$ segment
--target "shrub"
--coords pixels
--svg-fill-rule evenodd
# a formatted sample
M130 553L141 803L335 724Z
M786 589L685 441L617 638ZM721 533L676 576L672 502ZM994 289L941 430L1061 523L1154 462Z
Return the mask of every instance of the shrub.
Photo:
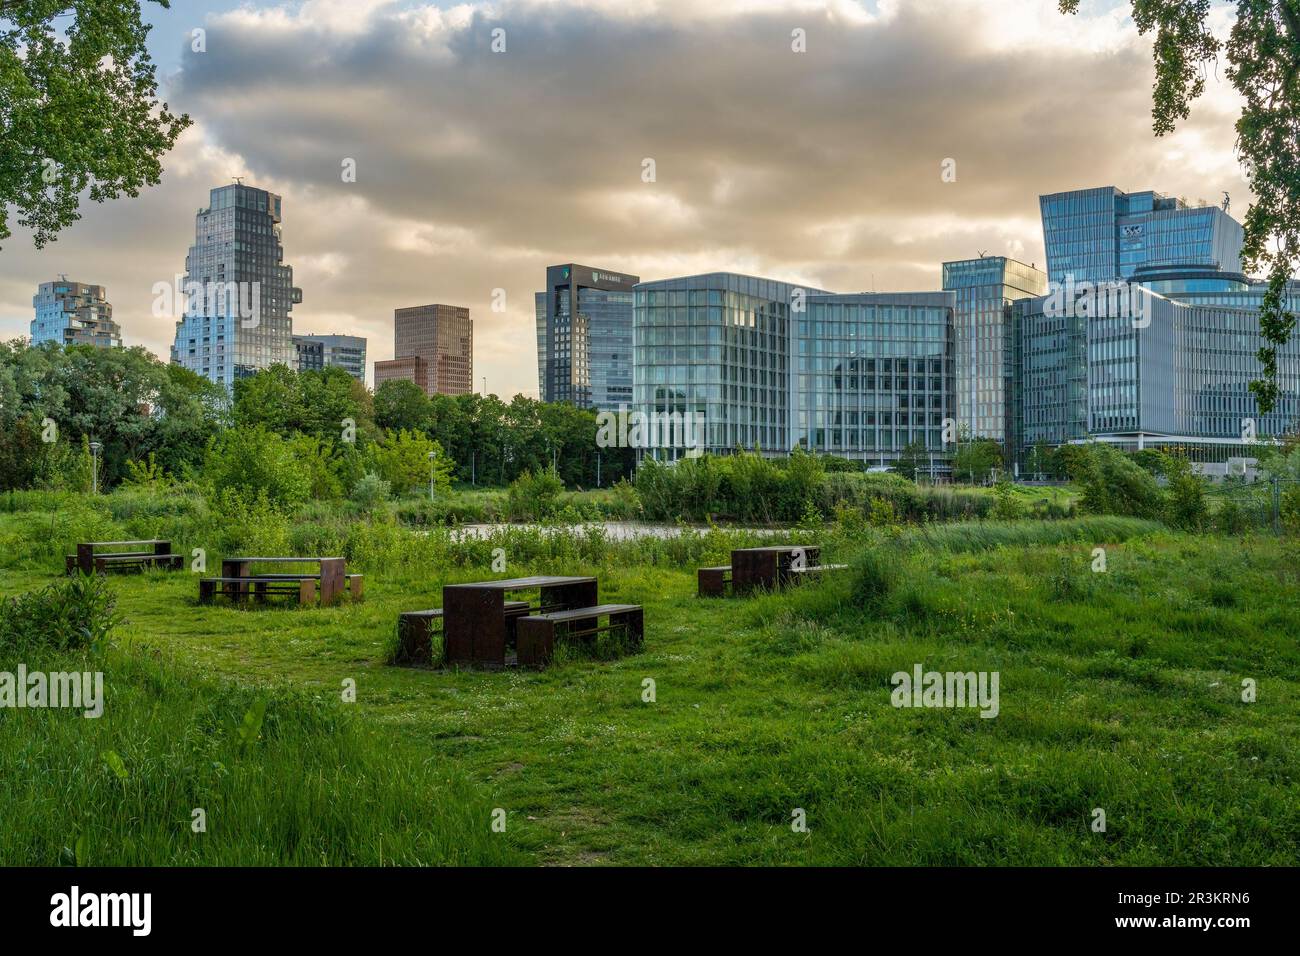
M900 566L901 553L894 547L873 546L861 552L851 566L851 600L859 608L878 613L896 588L901 577Z
M999 482L995 487L993 493L994 498L993 517L997 520L1014 520L1022 517L1025 510L1024 505L1018 497L1012 483L1004 480Z
M299 460L291 443L263 426L230 428L210 443L203 465L203 476L214 500L222 500L227 492L233 492L242 499L251 500L263 493L273 505L288 506L304 502L312 495L312 470Z
M392 496L390 484L372 472L367 472L355 485L352 492L351 499L369 512Z
M115 612L116 598L102 576L79 574L63 582L15 597L0 599L0 653L41 648L59 651L94 647L121 621Z
M1168 521L1172 526L1191 531L1198 531L1208 524L1208 510L1203 479L1192 473L1190 464L1185 459L1169 457L1166 461L1164 470L1169 482L1169 492L1167 504Z
M1083 511L1095 514L1107 514L1156 519L1163 517L1166 512L1164 496L1152 475L1118 450L1101 443L1094 443L1086 446L1081 446L1071 466L1082 490L1080 504Z
M507 509L511 520L538 520L551 516L563 490L563 483L555 469L551 467L534 475L530 470L526 470L509 486L507 498Z

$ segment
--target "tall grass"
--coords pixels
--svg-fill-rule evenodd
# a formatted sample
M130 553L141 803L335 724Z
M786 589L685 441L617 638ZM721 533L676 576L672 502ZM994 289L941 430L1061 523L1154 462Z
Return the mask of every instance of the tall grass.
M0 865L153 865L502 865L520 859L506 835L491 832L491 802L459 774L425 757L388 724L367 730L331 692L314 699L288 689L263 697L248 689L175 676L179 670L151 657L112 652L106 664L64 654L26 663L29 670L106 670L104 716L86 720L79 711L40 709L0 710ZM205 833L194 830L202 810Z

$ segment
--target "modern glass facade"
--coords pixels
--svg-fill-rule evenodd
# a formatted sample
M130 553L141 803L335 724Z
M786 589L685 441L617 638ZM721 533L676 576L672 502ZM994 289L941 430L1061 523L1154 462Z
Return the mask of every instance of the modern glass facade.
M367 341L364 337L337 334L319 335L308 334L293 337L298 351L300 371L312 368L338 367L343 369L361 382L365 382Z
M635 293L635 408L648 418L665 415L698 416L704 426L703 452L722 454L745 449L782 457L794 448L873 461L892 461L911 440L941 452L944 419L955 415L953 296L945 293L835 295L824 290L732 273L714 273L639 284ZM655 457L678 457L680 449L650 449Z
M293 343L290 309L302 301L301 290L293 286L292 267L283 264L281 237L281 198L264 190L238 183L211 189L209 206L196 214L196 239L187 256L184 281L185 313L177 325L171 360L229 388L238 379L275 364L295 367L298 355Z
M32 344L36 345L46 342L54 342L60 345L89 345L101 348L120 347L122 343L120 326L112 319L112 305L107 301L105 287L72 281L62 277L57 281L40 284L33 300L35 316L30 326Z
M586 408L615 411L633 401L633 345L632 328L633 290L639 278L571 263L547 268L546 291L535 294L539 390L542 401L564 401Z
M957 416L955 361L954 294L934 292L924 293L825 295L809 296L807 314L794 316L795 368L791 445L820 453L884 464L894 460L910 442L938 456L944 452L944 424Z
M943 263L943 289L955 293L957 423L973 437L1005 442L1011 433L1012 387L1014 357L1011 306L1015 300L1046 294L1048 277L1034 266L1004 257L982 257L975 259Z
M1247 292L1186 292L1169 296L1143 291L1146 303L1140 323L1131 317L1059 315L1047 296L1015 303L1018 347L1016 443L1023 458L1037 442L1052 445L1095 438L1130 447L1172 444L1201 448L1205 461L1253 451L1242 443L1243 423L1250 420L1258 437L1275 436L1294 428L1300 414L1300 341L1292 340L1279 354L1280 402L1272 413L1261 417L1248 384L1262 373L1256 356L1260 343L1258 314L1265 286L1253 283ZM1300 284L1295 284L1289 308L1300 309Z
M1190 206L1184 201L1149 191L1128 194L1110 186L1043 195L1040 200L1049 281L1063 283L1070 274L1076 282L1130 280L1141 267L1167 265L1198 266L1230 272L1241 271L1242 226L1221 208L1207 205Z

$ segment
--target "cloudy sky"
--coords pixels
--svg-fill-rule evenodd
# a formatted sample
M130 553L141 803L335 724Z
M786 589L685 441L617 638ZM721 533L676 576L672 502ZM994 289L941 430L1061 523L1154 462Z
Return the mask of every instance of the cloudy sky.
M740 271L844 291L937 289L942 261L988 252L1043 264L1039 193L1110 184L1216 201L1228 190L1239 218L1250 200L1232 151L1236 101L1217 78L1177 134L1158 140L1150 134L1151 53L1118 0L1085 0L1080 17L1061 16L1055 0L508 0L452 4L387 0L308 0L286 3L173 0L170 10L148 10L164 100L196 121L165 160L163 182L139 197L83 206L83 219L40 252L19 228L0 252L0 338L27 334L36 284L59 276L106 285L125 339L166 357L175 323L151 316L152 286L183 271L197 208L234 176L284 195L284 254L305 297L293 311L295 330L367 335L371 360L391 358L393 308L435 302L469 306L476 325L475 383L503 396L537 393L532 300L548 264L575 261L653 279L713 270ZM206 29L206 53L190 50L194 28ZM948 157L956 161L956 182L943 182L940 169ZM357 182L343 182L343 160L356 160ZM791 50L795 29L806 31L806 53ZM506 311L490 310L496 288L506 290ZM655 160L656 182L641 181L646 158ZM491 50L497 28L504 29L505 52Z

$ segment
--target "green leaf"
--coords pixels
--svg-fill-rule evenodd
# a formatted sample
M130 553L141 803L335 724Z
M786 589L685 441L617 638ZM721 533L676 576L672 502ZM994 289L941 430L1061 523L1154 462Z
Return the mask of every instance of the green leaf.
M124 781L129 779L129 773L120 755L116 752L112 750L107 750L102 752L101 756L105 763L118 779Z

